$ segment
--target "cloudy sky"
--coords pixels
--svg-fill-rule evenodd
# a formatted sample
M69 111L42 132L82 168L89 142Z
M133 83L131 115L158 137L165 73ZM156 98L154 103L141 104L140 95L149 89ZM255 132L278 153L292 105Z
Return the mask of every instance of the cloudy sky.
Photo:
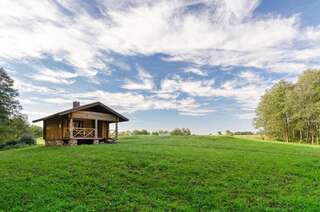
M175 127L190 127L193 132L202 134L226 130L251 130L255 107L264 91L281 79L295 81L298 74L308 68L318 68L320 64L320 0L236 0L170 0L164 1L138 0L4 0L0 2L0 66L4 67L15 81L15 86L20 92L20 101L24 108L23 112L32 120L57 111L70 108L73 100L78 100L83 104L95 101L100 101L130 117L130 122L120 126L122 130L139 128L154 129L171 129Z

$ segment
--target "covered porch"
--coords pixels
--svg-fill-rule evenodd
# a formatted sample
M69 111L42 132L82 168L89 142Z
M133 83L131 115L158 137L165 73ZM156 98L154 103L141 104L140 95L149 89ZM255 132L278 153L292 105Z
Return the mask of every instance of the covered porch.
M68 129L64 135L64 139L74 139L79 140L83 139L88 140L88 139L97 140L109 140L107 139L117 140L118 138L118 122L113 122L95 119L86 119L72 118L70 119L69 120Z

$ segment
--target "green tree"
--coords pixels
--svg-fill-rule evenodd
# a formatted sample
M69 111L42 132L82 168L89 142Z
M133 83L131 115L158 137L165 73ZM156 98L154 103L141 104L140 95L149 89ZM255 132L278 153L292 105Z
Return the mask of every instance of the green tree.
M146 129L143 129L139 130L134 130L133 133L135 135L150 135L150 131L149 133Z
M191 133L190 129L186 128L181 128L183 129L177 128L176 128L170 132L171 135L176 136L180 136L184 135L187 136L191 135Z
M14 82L5 71L3 68L0 68L0 143L7 142L5 141L17 139L26 134L33 134L30 130L28 122L26 117L20 114L21 107L18 100L17 101L18 94L17 90L13 88Z
M276 84L261 97L261 100L256 110L256 114L255 125L257 129L262 129L265 134L285 141L289 142L289 137L290 111L288 107L288 93L294 88L291 84L287 82L282 80Z
M32 135L36 138L42 137L43 131L42 127L40 127L35 125L31 125L30 127L30 131Z
M301 75L300 75L296 84L291 84L284 81L280 81L264 94L256 110L255 126L260 129L266 135L288 141L297 141L301 142L304 141L313 144L318 143L320 130L320 70L307 70Z
M233 132L229 130L226 130L225 133L225 135L232 136L233 134Z
M9 118L14 116L19 115L19 111L21 110L21 107L17 99L18 94L17 90L13 88L14 82L5 71L3 68L0 68L0 123L4 123L3 122L8 120Z
M290 106L294 112L294 119L296 122L296 126L299 131L304 129L306 141L313 144L318 141L319 136L320 110L320 70L307 70L300 76L296 85L291 95Z

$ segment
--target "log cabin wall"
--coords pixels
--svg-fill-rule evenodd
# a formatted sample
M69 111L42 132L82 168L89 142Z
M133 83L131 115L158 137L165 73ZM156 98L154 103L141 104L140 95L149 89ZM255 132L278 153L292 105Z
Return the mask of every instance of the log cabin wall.
M61 123L61 119L48 119L50 120L46 120L46 125L45 140L60 140L62 139L62 135L61 131L62 127Z

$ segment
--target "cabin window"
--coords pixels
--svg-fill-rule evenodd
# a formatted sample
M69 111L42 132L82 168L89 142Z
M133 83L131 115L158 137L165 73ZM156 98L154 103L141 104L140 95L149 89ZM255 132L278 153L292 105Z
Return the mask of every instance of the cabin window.
M72 123L74 124L74 128L83 128L84 126L84 125L83 121L77 120L76 120Z

